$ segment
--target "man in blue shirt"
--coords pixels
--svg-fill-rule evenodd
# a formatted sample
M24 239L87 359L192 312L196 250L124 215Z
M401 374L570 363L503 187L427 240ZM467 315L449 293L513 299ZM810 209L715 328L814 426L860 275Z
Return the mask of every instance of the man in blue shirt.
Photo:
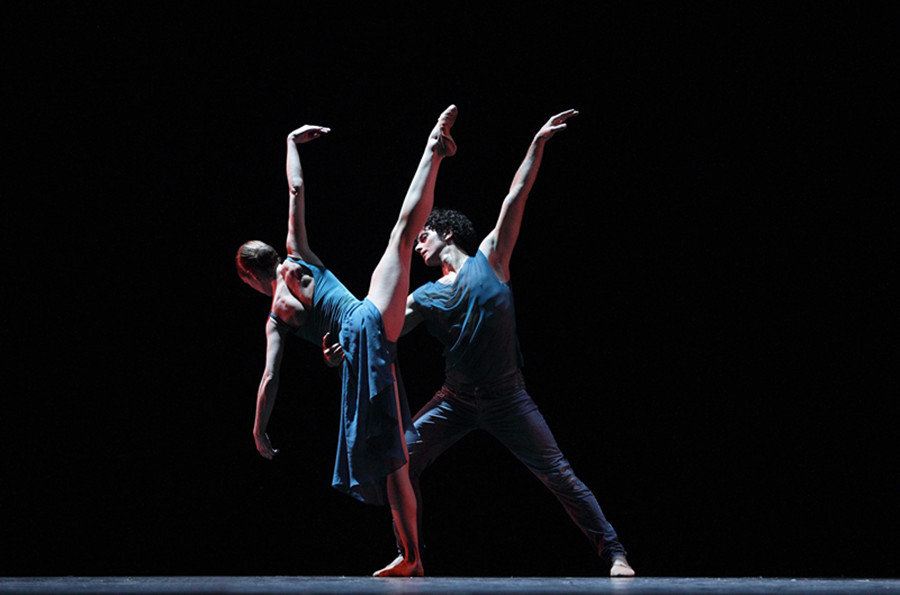
M509 263L519 233L525 204L542 160L545 142L566 127L565 121L579 112L568 110L550 118L535 136L503 202L496 226L476 247L473 224L458 211L434 210L419 235L416 249L428 266L440 266L442 277L415 290L408 298L403 335L422 322L444 347L446 377L443 386L413 419L420 438L409 444L410 477L422 511L418 477L444 451L474 429L483 429L495 437L534 473L555 496L601 557L609 563L611 577L634 577L624 549L590 489L577 478L533 400L526 391L517 336L513 296L509 284L510 276ZM402 555L375 575L391 575L393 566L402 560ZM326 349L326 358L338 356L334 349Z

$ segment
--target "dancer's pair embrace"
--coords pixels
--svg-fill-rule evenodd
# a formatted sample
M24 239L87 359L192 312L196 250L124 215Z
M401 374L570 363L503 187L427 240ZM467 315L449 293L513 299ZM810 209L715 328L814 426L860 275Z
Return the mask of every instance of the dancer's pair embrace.
M386 249L374 271L366 298L359 301L342 285L309 248L306 232L304 180L297 147L330 131L320 126L302 126L288 136L287 174L291 192L286 261L282 262L273 248L261 242L246 242L237 253L238 271L246 283L273 298L267 326L266 367L258 393L254 434L259 452L270 459L275 453L265 432L275 399L284 341L290 333L324 346L327 359L342 366L342 417L333 485L356 498L372 504L390 503L400 555L375 576L421 576L419 472L449 446L471 430L480 427L494 434L546 483L601 554L611 562L612 576L633 576L620 543L589 490L575 477L525 388L521 377L508 265L521 222L524 205L542 159L544 143L565 126L565 120L578 113L571 109L551 118L535 136L502 206L497 225L476 249L459 240L471 233L471 224L458 212L432 211L436 177L442 158L455 154L456 144L449 133L458 113L452 105L439 118L429 137ZM438 339L456 346L447 350L448 375L439 394L412 421L395 369L395 342L423 319ZM407 298L411 257L414 246L428 265L443 267L442 279L419 289ZM515 404L488 419L469 415L465 405L472 398ZM478 324L488 319L501 324Z

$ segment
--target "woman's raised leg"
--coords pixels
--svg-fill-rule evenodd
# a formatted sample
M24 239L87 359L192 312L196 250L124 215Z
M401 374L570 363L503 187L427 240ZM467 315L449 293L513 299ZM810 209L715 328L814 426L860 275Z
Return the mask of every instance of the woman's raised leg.
M373 302L382 314L387 339L392 342L397 340L402 329L407 295L409 288L409 272L413 247L416 239L433 207L435 184L440 163L444 157L453 155L456 151L456 145L449 132L457 116L457 108L452 105L442 113L427 140L426 147L403 202L398 219L391 233L388 245L373 273L367 297Z

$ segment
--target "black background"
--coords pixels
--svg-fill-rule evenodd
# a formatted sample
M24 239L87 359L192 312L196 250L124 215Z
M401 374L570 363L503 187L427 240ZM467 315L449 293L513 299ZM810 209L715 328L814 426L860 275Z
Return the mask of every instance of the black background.
M272 463L257 456L251 436L255 394L263 361L266 300L238 281L232 259L238 244L255 237L281 247L286 229L285 134L305 122L330 126L332 134L303 148L312 247L352 290L362 296L434 119L450 102L459 105L458 154L442 166L435 202L464 210L486 233L534 132L552 115L572 106L582 112L548 146L512 263L528 386L579 476L591 487L644 576L897 576L895 407L891 393L894 264L886 258L896 195L882 185L891 164L887 85L897 74L887 58L891 20L864 5L720 3L500 9L456 4L402 13L370 7L286 8L257 3L233 8L9 8L3 23L4 69L4 366L1 573L5 575L180 574L367 574L394 557L388 510L361 505L330 489L340 381L312 345L291 342L270 437L282 451ZM432 575L593 575L605 572L553 497L492 439L476 433L445 455L426 475L425 568ZM424 404L442 380L440 350L422 328L399 344L411 408ZM437 275L415 261L414 286Z

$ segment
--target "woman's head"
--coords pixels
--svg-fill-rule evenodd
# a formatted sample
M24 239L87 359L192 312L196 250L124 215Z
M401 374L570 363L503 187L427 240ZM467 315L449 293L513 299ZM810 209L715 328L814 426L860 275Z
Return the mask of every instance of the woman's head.
M281 260L277 252L269 245L261 241L254 240L243 243L237 251L236 262L237 271L242 280L257 289L263 290L256 286L255 282L264 283L269 283L276 277L276 269Z
M433 230L443 238L450 234L449 242L454 244L469 256L475 254L478 248L478 242L473 224L466 216L459 212L451 209L434 209L427 219L424 227Z

